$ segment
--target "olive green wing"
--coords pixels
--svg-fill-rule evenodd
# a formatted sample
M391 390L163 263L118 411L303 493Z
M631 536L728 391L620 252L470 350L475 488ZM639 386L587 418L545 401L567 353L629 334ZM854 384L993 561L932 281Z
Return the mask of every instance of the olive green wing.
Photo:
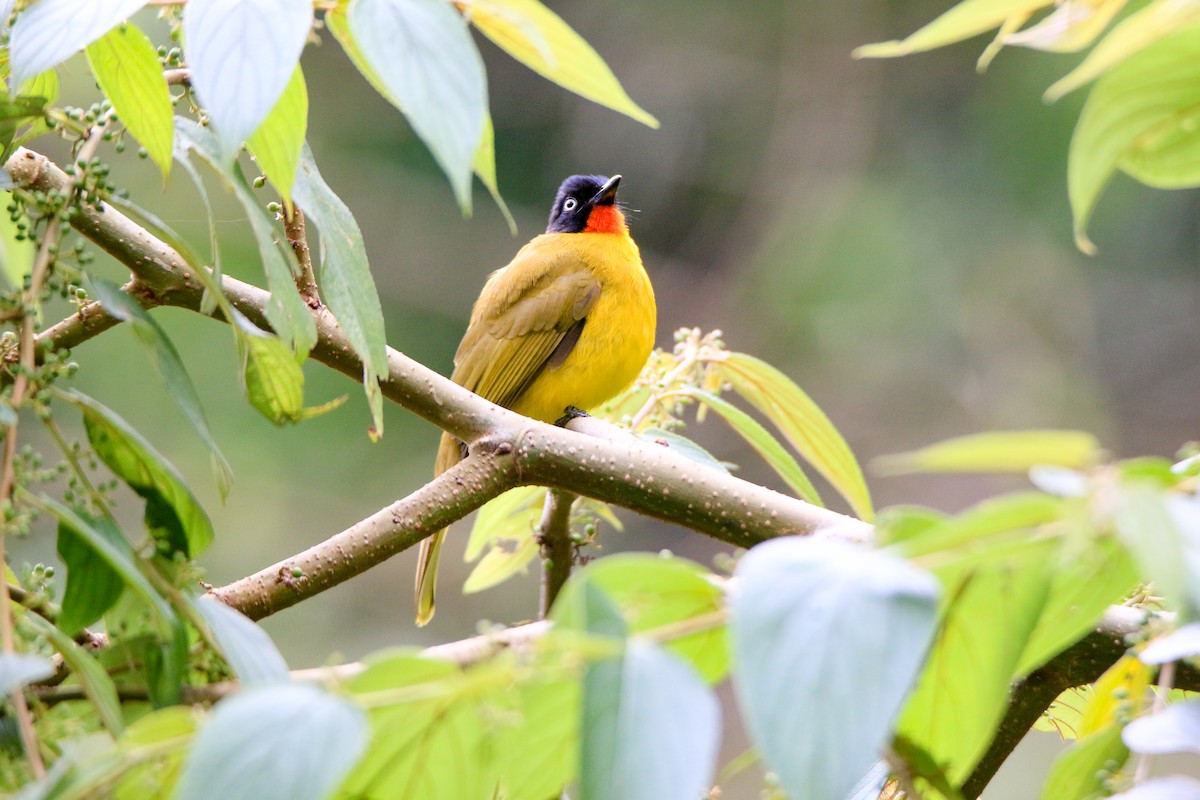
M525 248L512 263L490 278L473 312L471 322L456 355L453 381L504 407L511 407L547 364L560 363L575 345L590 310L600 295L600 283L589 268L575 255L557 248Z

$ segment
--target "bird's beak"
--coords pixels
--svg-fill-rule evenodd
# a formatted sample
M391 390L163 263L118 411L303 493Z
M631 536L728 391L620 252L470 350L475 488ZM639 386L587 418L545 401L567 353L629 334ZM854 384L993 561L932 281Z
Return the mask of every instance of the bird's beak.
M618 186L622 176L620 175L614 175L606 182L600 190L589 202L589 207L594 207L600 205L611 205L615 202Z

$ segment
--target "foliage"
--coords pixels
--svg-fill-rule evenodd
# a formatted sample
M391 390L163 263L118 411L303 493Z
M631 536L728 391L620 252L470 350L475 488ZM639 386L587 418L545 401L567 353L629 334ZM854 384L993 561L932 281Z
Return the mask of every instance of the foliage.
M1128 759L1200 747L1196 701L1148 703L1154 669L1166 685L1176 662L1200 658L1193 620L1200 612L1200 460L1112 459L1088 433L1040 429L961 437L879 461L882 472L1027 472L1035 488L992 498L953 516L913 506L881 510L872 543L843 541L864 528L845 516L822 537L784 537L753 546L727 574L663 553L599 558L571 575L544 623L507 628L427 653L388 649L353 665L295 674L257 623L202 591L195 559L218 533L178 470L118 412L67 386L77 369L46 323L52 294L131 328L211 459L223 493L233 479L178 351L154 318L148 270L120 289L93 274L87 244L71 245L67 225L121 210L142 233L167 244L203 292L194 309L228 321L248 402L275 424L297 423L333 405L305 408L303 363L338 329L353 361L360 367L375 437L382 434L383 382L400 381L391 371L382 314L358 223L322 178L304 136L309 101L299 58L316 29L310 0L221 0L156 5L172 43L158 46L130 19L146 0L79 5L71 0L32 0L8 20L0 119L5 154L49 131L71 142L70 187L52 192L14 185L4 252L25 254L4 304L3 453L0 542L54 525L65 576L42 564L0 586L0 685L6 698L0 780L26 798L141 797L384 797L545 799L573 786L585 800L714 796L723 777L760 758L776 787L798 800L913 795L959 799L994 744L1013 689L1091 632L1114 603L1145 610L1142 642L1085 691L1060 698L1047 720L1076 738L1046 782L1045 797L1163 796L1180 783L1141 782ZM629 97L599 55L560 18L536 0L341 0L319 4L320 20L366 79L403 113L442 169L465 211L474 174L498 197L485 72L470 27L552 82L653 127L658 122ZM725 477L731 468L680 433L713 413L749 444L794 496L778 495L792 509L822 503L800 461L806 461L863 521L876 515L858 460L818 405L779 370L698 330L679 331L673 353L656 352L637 383L600 412L628 435L686 456L695 475ZM1150 2L1118 24L1056 92L1102 74L1071 152L1078 235L1105 180L1118 167L1149 182L1188 181L1191 96L1164 78L1188 71L1196 32L1162 2ZM1087 47L1121 10L1122 3L1067 0L1033 28L1018 29L1047 2L965 2L907 40L862 50L884 56L934 47L1001 25L999 42L1065 50ZM213 231L207 258L155 216L122 197L96 151L108 142L118 154L133 139L168 179L176 162L198 187ZM545 487L514 487L478 515L467 556L481 559L465 588L479 592L525 569L537 557ZM264 269L261 315L224 283L206 177L232 192L244 210ZM56 106L58 66L82 49L102 97L88 109ZM755 753L719 769L724 724L715 688L728 679ZM602 495L576 504L567 533L576 552L593 541L599 520L620 524ZM296 233L299 209L322 236L317 267L282 242ZM57 450L50 468L16 444L37 423ZM123 527L112 507L135 496L145 506L141 529ZM88 442L69 441L58 421L79 421ZM1161 78L1160 106L1141 102L1139 92ZM248 180L244 147L265 174ZM255 193L270 182L279 202ZM328 306L305 293L314 281ZM280 571L276 583L308 578Z

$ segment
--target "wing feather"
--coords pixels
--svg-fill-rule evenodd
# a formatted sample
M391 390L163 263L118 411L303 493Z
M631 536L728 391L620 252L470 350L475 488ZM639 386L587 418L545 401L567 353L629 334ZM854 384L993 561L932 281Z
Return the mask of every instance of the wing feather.
M512 406L554 355L557 364L565 355L554 353L570 331L585 318L599 296L600 284L586 264L563 237L570 234L540 236L521 250L511 263L491 276L473 312L471 322L456 355L453 379L472 391L503 406Z

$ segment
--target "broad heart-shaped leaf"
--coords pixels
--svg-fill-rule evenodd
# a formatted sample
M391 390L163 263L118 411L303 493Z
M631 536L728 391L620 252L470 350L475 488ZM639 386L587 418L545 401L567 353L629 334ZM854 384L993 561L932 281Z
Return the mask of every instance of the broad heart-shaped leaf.
M1025 472L1034 466L1049 465L1073 468L1091 467L1100 456L1100 447L1094 436L1086 432L1066 430L1020 430L982 433L953 438L909 452L881 457L872 462L877 471L886 474L903 474L917 472Z
M288 666L270 638L263 629L238 611L210 597L200 597L195 602L195 606L203 617L223 655L242 684L249 687L288 680Z
M1130 722L1124 729L1123 742L1134 752L1152 755L1162 755L1174 753L1200 753L1200 699L1186 702L1172 703L1160 712L1138 718Z
M57 551L67 569L67 579L57 624L67 635L75 635L86 626L101 618L119 599L125 587L125 578L85 539L80 536L70 524L60 521L57 534ZM75 513L83 520L116 551L131 562L137 557L121 532L109 519L92 517L78 508Z
M294 277L295 261L290 250L285 253L278 244L275 223L254 195L237 164L227 164L222 161L218 142L211 131L186 118L176 117L175 158L184 163L190 163L191 154L197 154L210 164L232 189L243 207L255 236L267 281L270 296L264 313L274 332L302 358L306 357L317 338L315 322L311 312L295 288Z
M1008 547L992 547L982 555L974 554L934 569L945 585L939 629L922 675L899 720L898 732L929 755L955 786L968 776L992 739L997 725L1007 709L1010 685L1030 634L1037 623L1049 588L1058 541L1030 539Z
M622 656L590 667L586 684L579 797L583 800L691 800L703 796L712 783L720 731L720 710L714 694L686 664L653 642L631 638Z
M712 579L712 575L698 564L681 558L629 553L610 556L593 562L572 576L560 594L551 615L557 626L583 631L585 627L578 615L581 605L575 602L573 596L589 584L599 588L618 609L630 633L635 634L722 611L725 605L724 592ZM687 662L710 683L716 683L727 673L729 666L729 647L727 630L723 624L713 624L711 628L673 639L666 644L667 649Z
M578 774L580 753L579 732L581 709L581 688L579 680L573 676L565 679L524 682L515 688L517 721L499 731L498 763L500 772L499 779L504 800L546 800L560 795L564 786L568 785Z
M857 58L892 57L905 55L937 48L975 36L997 27L1011 17L1025 16L1052 4L1054 0L964 0L903 40L885 42L861 46L852 53Z
M114 412L89 397L76 393L62 395L82 411L86 432L95 453L117 476L146 501L145 523L148 530L164 551L194 557L205 550L213 538L212 523L197 500L173 466Z
M537 0L473 0L465 7L469 21L485 35L514 58L544 77L585 98L624 114L652 128L660 127L658 121L630 98L606 63L585 40L551 10Z
M394 100L448 177L461 208L470 209L470 184L474 159L482 137L487 106L487 93L483 62L461 16L444 0L351 0L347 13L349 28L366 62L388 91L385 96Z
M27 79L51 67L55 66L101 37L146 4L147 0L110 0L81 3L76 0L39 0L23 10L13 26L10 43L12 85L19 86Z
M212 715L202 727L184 767L178 789L178 800L258 800L275 797L297 800L324 800L355 764L365 748L368 733L366 719L358 707L315 686L296 683L280 683L246 689L218 703Z
M751 445L801 499L817 505L822 505L819 495L795 459L756 419L714 394L691 388L682 388L682 393L695 398L722 417L747 443Z
M146 150L166 177L172 162L173 110L170 94L155 47L149 38L131 22L114 28L87 47L87 55L93 75L124 125Z
M760 360L746 354L728 353L721 362L720 375L733 389L767 417L784 435L791 445L840 492L858 515L869 521L873 514L869 492L860 467L844 439L816 403L782 372Z
M47 659L40 656L23 653L9 652L0 654L0 696L5 696L17 689L30 683L50 677L55 674L55 666Z
M23 623L30 626L58 652L87 697L91 701L102 724L113 735L119 735L124 726L119 699L112 679L94 656L47 620L37 614L28 614Z
M740 584L730 600L734 649L734 680L746 724L765 761L791 796L808 800L842 800L875 763L924 660L936 626L938 587L932 576L895 557L842 542L789 537L768 541L751 549L740 561L735 575Z
M268 115L246 143L255 160L283 199L286 205L290 206L292 190L305 140L309 105L306 85L301 68L297 65L285 89Z
M88 283L92 293L109 314L128 323L132 328L138 341L149 355L174 401L190 425L209 450L219 492L222 498L227 497L232 480L232 469L216 442L210 429L199 396L182 360L167 334L140 304L113 284L93 276Z
M313 11L311 0L208 0L184 6L183 23L186 52L192 83L219 136L222 163L230 162L238 149L255 131L272 110L292 77L312 25Z
M172 706L151 712L129 725L118 744L120 751L130 757L136 758L151 750L162 755L141 763L125 772L114 787L112 800L168 800L173 797L181 771L185 748L195 736L199 714L190 706Z
M425 800L457 800L461 798L490 797L497 780L497 754L502 748L495 735L492 724L511 702L512 674L498 673L503 682L462 672L455 664L419 658L414 653L398 652L369 659L367 670L350 681L346 688L371 710L372 745L340 790L339 797L421 798ZM481 666L484 671L497 668L489 663ZM406 698L402 695L405 689L412 689Z
M363 364L363 381L376 435L383 434L382 393L378 383L388 374L386 336L382 308L369 265L362 233L350 210L323 180L307 145L303 145L293 193L299 206L320 232L320 285L323 298Z
M1121 739L1122 729L1120 725L1113 725L1078 740L1056 758L1042 789L1041 800L1083 800L1103 796L1105 779L1111 772L1112 762L1123 763L1129 754Z
M1086 235L1086 227L1098 198L1118 166L1148 184L1172 189L1200 185L1200 138L1194 130L1200 114L1200 25L1192 24L1133 55L1103 76L1092 90L1082 110L1071 141L1068 164L1068 185L1077 245L1087 253L1094 249Z

